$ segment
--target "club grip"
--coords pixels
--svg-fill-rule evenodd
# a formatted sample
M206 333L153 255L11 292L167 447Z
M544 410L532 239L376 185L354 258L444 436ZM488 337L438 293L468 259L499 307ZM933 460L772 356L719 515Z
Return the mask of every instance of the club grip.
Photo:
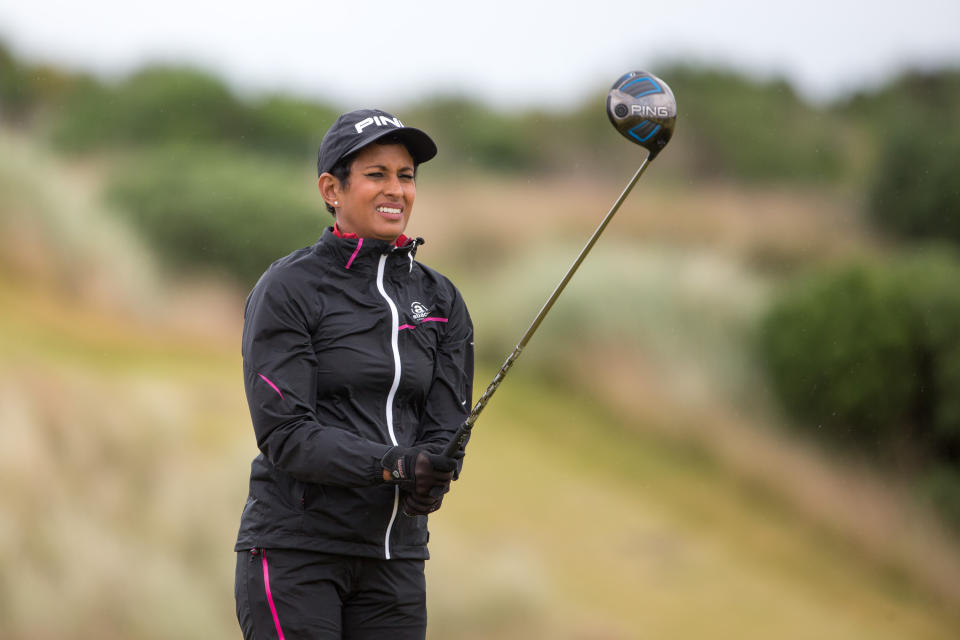
M458 429L451 440L443 451L443 456L452 457L460 451L464 451L468 439L473 425L465 421Z

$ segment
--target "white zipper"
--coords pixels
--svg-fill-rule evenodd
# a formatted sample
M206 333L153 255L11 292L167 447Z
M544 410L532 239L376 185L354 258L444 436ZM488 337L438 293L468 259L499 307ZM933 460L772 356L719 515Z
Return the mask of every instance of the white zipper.
M385 291L383 280L385 265L388 255L383 253L379 260L377 276L377 286L380 293L386 301L391 311L391 345L394 359L395 373L393 382L387 397L386 410L386 420L389 436L393 446L399 446L395 435L393 420L393 404L395 395L398 388L401 376L401 363L398 345L399 321L397 307ZM399 487L395 487L393 510L386 531L384 543L385 559L391 559L389 539L398 512L399 498Z

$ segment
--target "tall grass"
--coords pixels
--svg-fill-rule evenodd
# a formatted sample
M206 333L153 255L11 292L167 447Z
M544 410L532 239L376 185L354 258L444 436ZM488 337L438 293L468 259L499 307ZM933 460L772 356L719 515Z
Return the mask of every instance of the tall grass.
M926 521L893 509L876 517L874 507L897 502L874 483L861 501L842 474L815 473L801 464L785 465L783 449L757 449L743 436L709 445L673 437L678 422L698 415L702 429L724 431L723 420L751 417L719 400L751 380L750 364L738 347L742 332L764 303L768 284L742 262L688 243L680 250L609 239L579 273L480 422L470 446L464 475L431 522L433 559L428 563L431 637L440 638L698 638L711 633L743 638L950 638L957 628L957 551L925 533ZM237 347L241 309L217 320L218 338L175 327L164 313L145 321L135 304L110 307L95 297L71 297L41 277L43 260L62 260L50 236L42 234L37 269L5 264L0 272L0 623L3 638L236 638L232 598L233 542L255 447L241 388ZM504 227L499 241L503 270L465 268L458 281L473 309L486 369L477 375L478 388L515 341L579 247L563 239L542 253L515 252L515 229ZM96 238L102 215L73 220L88 183L81 174L66 184L55 213ZM22 180L5 178L6 197L22 214L44 201L42 183L24 173ZM123 252L105 240L90 257L125 283ZM559 211L572 196L558 191L540 199L544 211ZM674 397L637 386L635 374L652 372L649 388L673 389ZM760 463L782 472L776 483L749 463L761 451ZM191 314L205 315L215 306L209 297L192 300ZM130 294L118 283L117 300L158 295L147 287ZM854 529L839 511L870 524L872 538ZM613 387L629 392L629 404L614 403ZM70 263L81 282L88 262ZM809 491L809 504L796 499L799 491Z
M625 357L641 357L658 370L668 386L681 390L688 402L727 396L748 385L754 375L745 342L754 321L764 306L769 283L743 265L716 253L698 249L672 249L661 246L622 242L607 237L591 254L546 318L524 353L522 365L573 383L579 362L592 359L591 353L618 353ZM489 273L480 287L471 290L470 302L476 326L478 354L485 363L496 364L510 351L577 254L578 246L553 243L503 264L495 273Z
M91 165L67 164L20 132L0 126L0 225L2 229L0 263L7 270L59 289L63 295L75 298L96 299L104 303L128 307L135 306L148 307L159 285L159 278L153 258L141 239L128 227L117 222L116 216L100 201L100 176Z

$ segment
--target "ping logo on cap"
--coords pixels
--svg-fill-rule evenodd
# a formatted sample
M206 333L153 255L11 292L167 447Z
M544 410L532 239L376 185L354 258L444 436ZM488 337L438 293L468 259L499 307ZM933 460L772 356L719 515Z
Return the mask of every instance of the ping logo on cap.
M363 129L372 124L379 126L383 126L392 125L399 128L403 126L402 122L397 117L379 116L373 116L372 118L368 117L356 123L354 126L358 134L362 133Z

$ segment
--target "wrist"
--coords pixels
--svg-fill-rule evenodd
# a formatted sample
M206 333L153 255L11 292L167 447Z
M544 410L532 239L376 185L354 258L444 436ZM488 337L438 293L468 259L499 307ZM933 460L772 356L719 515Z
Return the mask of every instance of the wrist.
M405 485L413 483L415 471L416 449L394 446L385 453L381 460L382 474L385 483Z

